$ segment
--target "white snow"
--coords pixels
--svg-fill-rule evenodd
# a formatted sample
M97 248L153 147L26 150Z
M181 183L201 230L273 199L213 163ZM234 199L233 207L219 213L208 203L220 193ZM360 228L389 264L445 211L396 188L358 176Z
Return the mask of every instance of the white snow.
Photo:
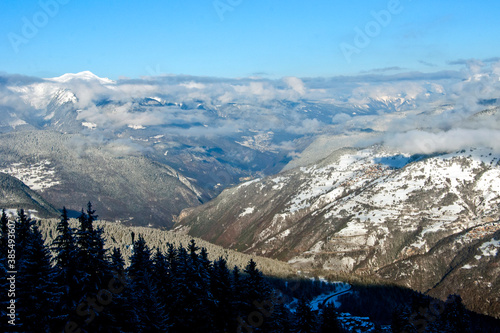
M271 180L276 184L272 186L273 191L274 190L279 190L283 189L283 188L287 183L288 178L286 177L279 176L271 179Z
M56 111L52 112L44 117L44 120L50 120L55 116L55 112Z
M100 83L101 84L112 84L116 83L115 81L111 80L108 78L101 78L89 71L81 71L83 72L75 73L67 73L62 75L58 77L51 78L47 78L46 80L51 81L63 83L68 82L73 80L92 81L96 81Z
M500 240L493 239L489 241L482 244L479 248L482 252L483 256L496 256L500 247Z
M82 122L82 126L85 127L89 128L90 129L95 129L97 126L97 124L90 122Z
M132 129L138 130L143 129L147 128L141 125L139 125L129 124L128 127Z
M249 207L245 209L239 216L240 217L241 217L252 214L255 210L255 207Z
M500 167L497 163L500 156L487 148L467 150L418 160L409 164L409 157L398 153L384 151L375 147L371 149L340 151L338 158L334 155L315 164L290 170L285 181L281 175L270 180L281 190L293 179L295 186L290 196L286 193L284 208L274 216L271 225L258 235L261 241L280 232L284 221L292 221L307 214L314 216L323 215L326 223L336 223L340 218L351 216L346 225L333 237L340 240L336 243L328 243L328 247L335 246L335 251L361 250L375 246L383 251L391 231L414 232L417 225L422 225L423 229L413 243L403 250L402 254L425 253L435 244L436 233L449 234L458 232L485 223L476 217L493 215L500 204ZM323 245L316 242L305 257L300 255L291 259L290 263L301 264L314 262L317 253L322 253ZM350 267L357 262L345 254L335 255L335 262L324 263L329 267ZM492 255L498 252L497 243L484 244L483 252ZM472 192L473 202L464 199L469 188ZM437 197L427 198L427 192ZM422 218L426 221L423 225Z
M21 163L12 164L8 167L0 169L0 172L6 173L18 179L33 190L43 191L48 188L52 187L61 183L56 176L54 168L51 166L51 162L47 160L42 161L34 164L28 165Z
M255 183L261 180L261 178L259 178L249 181L246 182L239 185L236 189L241 189L239 188L245 187L253 183Z
M25 125L27 124L27 122L19 118L9 122L9 126L13 127L14 129L18 126Z
M18 215L18 209L11 208L9 209L5 209L6 215L10 218L16 218ZM40 218L36 215L38 212L38 210L30 209L24 211L26 215L33 219L38 219Z
M158 97L154 96L156 97L148 97L151 99L156 101L160 103L163 103L164 101L162 98Z
M66 103L76 103L77 99L74 93L67 89L59 89L55 94L53 97L53 101L55 101L58 105L62 105Z

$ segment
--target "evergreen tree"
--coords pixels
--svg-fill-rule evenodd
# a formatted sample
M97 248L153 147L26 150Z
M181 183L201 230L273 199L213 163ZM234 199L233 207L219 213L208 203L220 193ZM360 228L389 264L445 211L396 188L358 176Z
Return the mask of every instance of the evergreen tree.
M138 239L134 244L133 253L130 259L131 264L128 269L128 274L132 280L131 284L132 292L132 300L135 305L138 318L140 318L139 327L141 331L148 332L163 332L169 328L168 322L169 318L165 308L165 304L161 302L157 288L153 281L153 264L151 260L151 252L141 234Z
M7 308L10 304L10 298L8 294L9 288L9 282L7 279L8 275L7 274L7 269L5 265L4 266L5 261L0 259L0 290L2 291L0 294L0 315L2 319L0 321L0 332L9 332L12 328L12 326L8 324L8 321L12 319L7 316L10 310Z
M61 288L62 292L59 305L59 309L62 319L62 323L68 322L75 310L81 297L80 277L86 273L79 269L78 256L78 251L73 230L69 225L69 220L66 208L63 207L61 218L57 226L58 235L52 243L52 248L55 253L55 257L51 260L55 263L56 273L56 281Z
M249 262L243 271L247 274L246 275L243 280L243 283L249 296L249 300L253 301L258 299L267 298L270 291L269 287L265 281L262 272L257 268L257 264L251 258Z
M244 288L242 279L241 272L238 266L234 266L232 273L232 287L231 291L233 296L232 299L232 308L236 315L236 317L245 318L248 316L248 312L244 312L248 309L243 295Z
M189 265L191 269L192 278L202 287L206 290L210 281L211 262L208 258L207 250L203 247L198 255L197 251L201 249L195 244L194 239L191 239L188 249L190 258ZM205 293L202 290L201 293Z
M198 260L198 256L197 252L199 249L199 248L196 244L194 239L191 239L191 240L188 246L188 250L191 260L192 263L196 264Z
M197 268L193 265L192 256L182 245L177 248L177 253L174 268L173 291L175 295L175 300L171 315L173 322L173 332L189 332L195 330L206 331L207 323L203 320L209 316L209 311L206 307L206 303L202 295L207 292L203 290L204 286L200 284L200 277L196 276Z
M209 291L211 263L205 254L205 258L195 252L199 249L192 239L188 247L189 252L189 256L186 261L181 259L180 263L185 277L185 288L188 292L187 296L184 300L190 309L191 313L188 325L192 330L197 329L201 331L212 331L213 323L213 319L210 313L213 303L213 298Z
M2 234L2 236L8 234L8 217L5 210L6 209L2 209L2 212L0 226L0 230Z
M266 332L279 333L288 333L292 332L292 327L290 317L290 311L287 309L282 301L277 301L279 302L274 302L273 306L273 310L270 317L266 319L264 328Z
M341 333L342 331L341 327L335 307L333 303L328 303L321 309L321 320L320 333Z
M315 315L312 311L306 299L301 297L298 304L295 315L294 332L299 333L311 333L316 332L316 320Z
M54 240L52 244L52 248L55 252L55 256L53 260L58 270L57 282L63 287L64 294L61 300L62 312L68 314L74 310L79 300L80 289L79 281L79 277L85 273L80 270L78 259L78 250L75 239L74 233L69 224L69 220L66 208L64 206L63 208L60 221L57 226L58 235Z
M210 289L212 297L217 301L212 303L212 307L211 311L213 315L214 332L226 332L230 331L232 332L236 331L237 324L236 319L236 314L232 306L232 295L229 291L231 290L231 274L227 266L227 261L221 257L218 260L214 261L210 277Z
M206 277L208 276L208 272L210 271L212 266L212 262L208 259L208 253L206 248L202 247L200 251L199 257L199 261L201 265L201 269L202 269Z
M63 208L60 221L57 226L58 236L54 240L52 244L52 248L56 253L54 260L55 264L64 272L63 274L67 275L69 270L74 266L78 250L76 245L75 236L73 231L69 224L69 219L66 208L64 206Z
M145 282L145 290L146 292L140 300L141 304L138 314L140 319L140 326L144 332L156 332L160 333L167 332L172 325L170 322L169 314L167 311L166 306L159 296L158 290L149 277Z
M57 274L55 269L51 264L51 258L49 250L44 244L43 237L36 226L27 232L23 251L24 253L23 258L19 263L19 272L17 281L18 309L20 321L20 326L23 332L48 332L54 329L54 325L61 322L62 319L56 311L59 307L60 299L62 292L56 281Z
M249 314L256 309L256 303L260 303L266 300L271 299L271 291L270 287L264 279L262 272L257 268L257 264L251 259L243 271L247 274L243 277L242 284L243 287L241 295L246 304L243 304L243 313Z
M174 246L173 244L169 243L168 242L167 247L166 259L169 265L172 274L176 272L177 270L177 250Z
M393 311L392 316L392 320L391 327L393 333L412 333L416 332L415 328L410 322L410 312L408 308L400 306Z
M78 219L79 221L79 228L76 233L76 241L78 249L77 261L79 262L81 268L85 273L86 277L82 277L83 282L89 279L90 271L90 265L91 257L90 259L91 239L91 232L93 229L92 223L90 223L83 209L82 208L81 214Z
M34 225L34 221L25 213L24 209L20 209L18 212L18 216L16 220L15 226L16 230L16 257L18 261L23 257L24 243L26 242L32 226Z
M412 327L406 329L414 330L418 332L425 331L432 331L432 327L434 326L437 319L436 315L440 315L433 309L433 306L429 297L419 293L418 294L414 293L416 294L412 294L410 310L404 310L407 314L404 315L400 313L399 316L401 317L399 321L402 325L408 325L404 316L407 316L409 313L409 322Z
M113 276L105 247L105 240L103 236L103 229L99 227L94 228L93 222L97 220L97 216L92 208L90 201L87 206L87 212L82 211L79 220L79 228L76 233L76 241L78 250L76 258L79 266L79 280L77 303L76 313L80 316L72 315L72 321L78 322L82 329L95 332L102 331L113 323L113 317L110 311L110 304L114 296L106 289Z
M158 291L158 295L161 301L166 304L167 308L168 312L173 301L173 295L171 290L172 282L172 274L169 263L166 258L158 248L152 260L153 264L153 268L152 279Z
M235 265L233 268L232 273L232 287L233 285L232 291L236 299L241 299L241 297L243 290L243 283L241 275L241 271L239 267Z
M111 258L111 262L110 266L111 270L120 273L124 271L125 263L125 262L121 253L120 249L116 247L114 247L112 251Z
M439 327L442 332L452 332L461 333L470 332L470 321L460 295L454 295L456 294L448 296L443 313L442 313L440 322L439 323Z
M111 257L111 262L110 266L113 276L109 282L107 287L113 292L113 300L109 305L109 313L111 314L111 318L109 318L108 328L111 328L110 332L139 332L141 329L141 320L136 309L136 304L137 298L132 289L131 283L133 282L127 277L124 270L125 262L122 256L120 249L115 247L112 252Z
M89 294L94 293L101 289L108 282L111 277L109 263L107 260L107 251L104 246L106 241L103 237L103 229L98 227L94 229L93 222L97 220L97 216L92 208L90 201L87 206L87 212L85 213L82 208L82 213L79 218L80 227L76 234L78 249L78 254L77 258L82 271L86 273L81 281L81 288L84 294Z
M139 235L138 240L134 242L133 251L132 255L130 258L130 265L128 268L128 275L134 280L142 282L147 278L150 278L152 271L151 253L149 248L146 243L142 235Z
M262 332L279 333L287 333L292 332L292 327L290 317L290 311L284 306L284 302L283 295L278 291L273 291L270 298L254 304L263 317L263 325L261 325L260 329Z
M8 224L9 222L5 209L3 209L0 221L0 230L1 234L0 241L0 254L1 254L0 258L2 259L7 258L8 240Z

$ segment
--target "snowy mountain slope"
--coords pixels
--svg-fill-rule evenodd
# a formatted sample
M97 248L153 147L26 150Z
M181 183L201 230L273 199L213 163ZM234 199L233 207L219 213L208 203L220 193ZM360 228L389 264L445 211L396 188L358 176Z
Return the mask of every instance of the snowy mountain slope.
M475 228L490 230L480 238L488 238L499 229L500 206L500 156L489 149L472 149L429 157L394 154L379 146L365 149L341 149L315 164L286 171L275 176L249 182L224 191L219 197L205 205L183 211L177 229L222 245L250 253L255 253L286 260L301 270L322 269L372 275L380 272L380 276L405 283L407 276L416 276L415 281L409 280L410 287L425 291L439 283L449 271L445 268L455 259L456 252L471 248L472 243L446 242L458 247L448 255L437 258L429 254L441 247L445 240ZM412 267L419 257L426 263ZM402 268L398 264L409 263Z
M4 168L0 168L0 172L8 174L16 178L21 181L32 190L37 190L43 192L44 189L60 184L60 182L55 174L55 170L51 166L51 161L45 160L38 163L31 164L15 163L9 165L9 167Z
M81 210L82 202L90 201L99 209L101 217L110 220L119 220L138 225L148 225L160 227L169 227L174 217L184 208L199 205L201 200L205 199L199 188L174 169L140 156L121 154L123 147L112 144L104 144L100 146L87 145L86 141L79 135L65 135L57 132L35 131L33 132L18 132L1 135L0 142L0 171L22 180L33 191L59 209L65 206L76 213Z
M17 179L2 172L0 172L0 209L5 209L14 212L21 208L26 210L39 217L45 218L56 217L59 215L58 211L38 194L23 183Z
M376 274L384 279L425 292L434 297L444 299L451 294L460 294L470 308L478 312L492 316L499 317L500 311L500 258L497 254L500 250L500 221L481 224L443 238L425 253L413 255L399 260L378 270Z

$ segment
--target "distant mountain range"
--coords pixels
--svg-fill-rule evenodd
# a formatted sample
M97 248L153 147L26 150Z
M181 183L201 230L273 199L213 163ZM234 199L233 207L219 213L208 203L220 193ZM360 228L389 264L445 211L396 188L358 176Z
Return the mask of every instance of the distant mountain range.
M161 89L201 90L205 84L196 84L190 81L163 86L161 82L135 81L116 82L87 71L48 79L29 79L25 82L14 78L0 82L6 97L0 108L0 114L4 116L0 122L0 171L17 178L59 209L65 204L70 211L79 212L82 201L91 200L98 208L103 218L136 224L170 228L182 209L195 206L208 201L218 195L223 189L249 179L271 175L278 172L320 135L337 130L338 120L332 119L337 115L344 115L374 117L383 110L388 113L412 108L412 102L399 97L371 100L366 104L348 104L326 100L280 99L228 101L205 99L203 93L189 94ZM369 134L374 129L358 128L353 125L350 131ZM256 83L250 81L249 86L253 90ZM283 87L283 96L290 93Z

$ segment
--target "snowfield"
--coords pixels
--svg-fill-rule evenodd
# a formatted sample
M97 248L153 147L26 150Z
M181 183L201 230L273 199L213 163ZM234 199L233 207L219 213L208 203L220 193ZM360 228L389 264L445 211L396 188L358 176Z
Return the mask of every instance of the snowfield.
M55 169L51 167L51 162L47 160L42 161L31 165L27 165L22 163L15 163L6 168L0 169L0 172L8 174L18 179L33 190L44 191L44 190L57 185L61 183L57 177Z

